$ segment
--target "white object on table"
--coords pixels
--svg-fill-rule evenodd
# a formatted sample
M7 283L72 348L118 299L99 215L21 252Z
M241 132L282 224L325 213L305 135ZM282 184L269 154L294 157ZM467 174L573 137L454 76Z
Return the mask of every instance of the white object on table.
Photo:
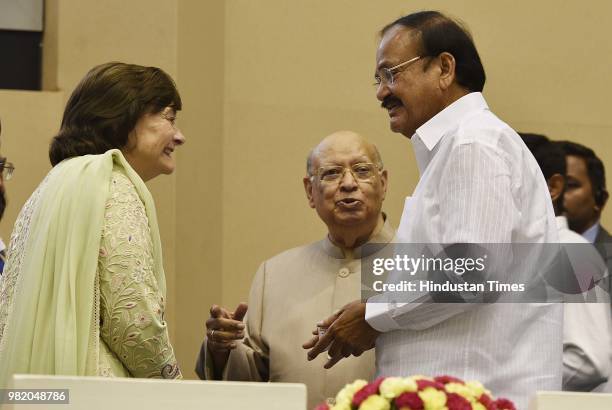
M145 408L149 410L166 410L170 409L193 410L216 409L231 410L235 409L266 410L306 410L306 402L307 393L305 384L289 383L221 382L213 381L169 380L122 378L49 376L41 375L14 375L11 389L69 389L70 404L43 405L39 404L0 404L2 410L21 410L49 408L56 410L133 410L137 408Z
M530 402L529 410L574 410L578 409L599 410L612 410L612 394L598 393L568 392L543 392L537 392Z

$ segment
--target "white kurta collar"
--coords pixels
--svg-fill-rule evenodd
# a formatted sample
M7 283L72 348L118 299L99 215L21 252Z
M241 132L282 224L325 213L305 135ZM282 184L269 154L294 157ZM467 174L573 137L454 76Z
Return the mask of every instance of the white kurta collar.
M421 174L423 173L436 151L435 149L442 138L451 131L455 129L459 124L462 121L472 113L480 112L484 109L488 110L488 106L483 96L480 92L472 92L460 98L445 108L417 129L411 140L414 147L415 154Z

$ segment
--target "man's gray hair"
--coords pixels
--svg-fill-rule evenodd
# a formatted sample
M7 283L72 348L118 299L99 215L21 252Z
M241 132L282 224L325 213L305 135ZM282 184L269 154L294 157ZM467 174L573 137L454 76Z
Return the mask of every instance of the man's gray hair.
M316 148L311 149L307 157L306 166L307 176L313 176L316 170L313 169L313 161L315 154ZM373 148L374 151L372 160L375 165L380 169L378 170L384 170L384 165L380 153L378 149L373 143L368 144Z

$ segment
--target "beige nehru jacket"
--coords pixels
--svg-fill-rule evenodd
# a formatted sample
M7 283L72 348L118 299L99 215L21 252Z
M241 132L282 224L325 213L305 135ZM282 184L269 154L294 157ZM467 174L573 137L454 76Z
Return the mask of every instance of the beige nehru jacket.
M327 238L321 241L286 251L264 262L259 268L253 281L248 301L249 309L246 318L246 337L231 354L223 374L223 380L248 381L296 382L307 384L308 392L308 407L312 408L329 397L333 397L347 383L357 378L372 379L375 370L373 349L360 356L342 360L331 369L325 370L323 366L327 359L325 353L311 362L307 362L307 352L300 346L312 337L311 332L318 322L350 302L360 298L360 258L367 250L356 248L353 256L347 256ZM202 379L213 379L213 363L204 341L196 366L196 371ZM394 235L394 229L386 221L380 232L371 239L371 243L389 243Z

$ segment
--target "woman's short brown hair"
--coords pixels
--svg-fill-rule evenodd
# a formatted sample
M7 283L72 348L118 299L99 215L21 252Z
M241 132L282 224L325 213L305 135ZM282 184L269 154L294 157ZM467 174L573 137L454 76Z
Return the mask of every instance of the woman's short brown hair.
M156 113L171 105L176 111L182 108L181 98L171 77L159 68L114 62L98 65L90 70L74 90L65 108L60 131L52 140L49 151L49 158L53 166L67 158L89 154L101 154L110 149L116 148L120 149L126 145L129 133L133 130L139 118L146 113Z

